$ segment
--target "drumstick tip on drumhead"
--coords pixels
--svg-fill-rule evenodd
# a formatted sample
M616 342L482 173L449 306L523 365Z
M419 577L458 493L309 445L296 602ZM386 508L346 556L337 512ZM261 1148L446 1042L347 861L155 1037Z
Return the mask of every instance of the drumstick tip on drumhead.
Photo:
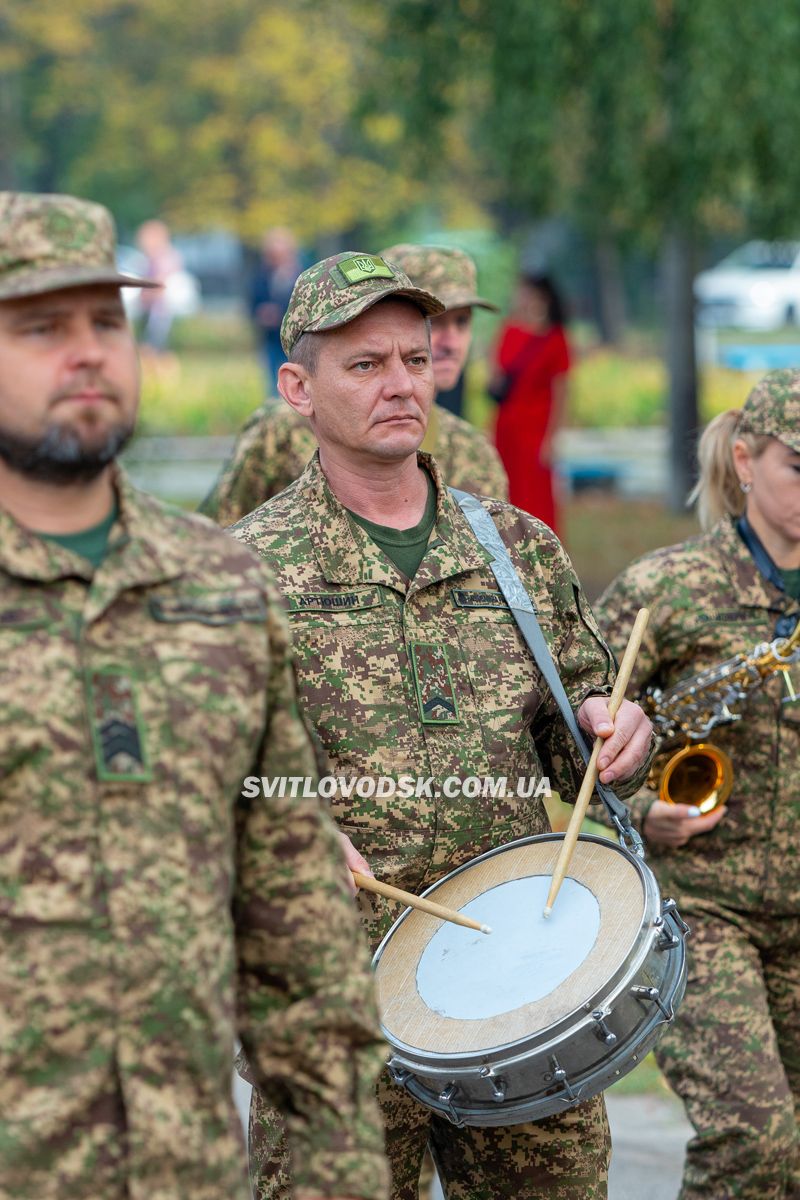
M492 929L489 925L482 924L480 927L480 931L485 934L492 934Z
M546 905L543 911L543 916L545 919L549 918L552 912L552 906Z

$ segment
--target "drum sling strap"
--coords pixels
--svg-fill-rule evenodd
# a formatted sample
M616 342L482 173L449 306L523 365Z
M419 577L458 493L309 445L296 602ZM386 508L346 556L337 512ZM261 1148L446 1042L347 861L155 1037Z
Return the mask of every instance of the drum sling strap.
M535 614L535 607L514 565L490 514L472 494L453 488L449 488L470 526L477 540L492 557L491 570L532 655L559 707L562 716L585 762L589 761L590 753L571 707L550 651ZM598 781L595 786L622 845L628 844L634 853L643 858L644 852L641 837L631 824L630 811L612 790Z

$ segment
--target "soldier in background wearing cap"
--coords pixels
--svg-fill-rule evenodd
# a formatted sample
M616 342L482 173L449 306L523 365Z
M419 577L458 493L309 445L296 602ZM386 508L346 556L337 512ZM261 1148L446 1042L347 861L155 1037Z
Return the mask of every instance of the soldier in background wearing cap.
M382 1198L387 1178L374 1087L382 1056L368 966L336 834L314 797L315 757L296 707L287 626L273 583L256 557L205 520L172 509L133 489L113 461L133 428L140 384L136 351L120 298L120 287L150 285L116 271L112 218L101 206L65 196L1 193L0 215L0 651L5 679L0 701L1 844L0 853L0 1194L10 1200L225 1200L248 1197L245 1155L230 1086L234 1035L240 1036L260 1085L283 1107L297 1152L299 1194ZM249 775L308 777L309 799L277 795L268 800L242 780Z
M696 1134L688 1147L681 1200L798 1200L800 1192L800 704L788 702L780 671L749 693L739 721L714 728L710 739L733 760L734 787L726 804L702 816L684 803L669 804L648 788L633 801L663 893L674 896L691 927L689 981L684 1003L655 1053L672 1087L682 1098ZM711 422L699 442L700 477L695 491L703 535L649 554L625 570L609 587L597 606L597 615L613 648L622 650L631 618L643 603L652 611L630 688L635 696L652 683L663 688L775 639L789 637L800 619L800 370L770 372L753 390L741 410L726 411Z
M471 858L517 837L550 830L541 802L519 795L518 780L548 776L563 795L575 795L584 767L490 571L489 560L445 486L435 459L419 452L435 385L425 313L435 315L443 306L386 259L346 252L317 264L299 277L281 330L288 361L279 371L283 398L312 423L320 448L298 480L231 529L275 569L293 628L300 705L331 762L333 775L357 779L408 775L433 781L432 794L337 794L331 803L352 867L417 892ZM385 1116L394 1200L416 1198L422 1157L428 1140L449 1197L597 1199L606 1195L608 1135L601 1096L559 1117L502 1129L457 1129L386 1079L378 1090ZM636 790L646 771L651 726L639 708L627 702L611 726L604 697L612 686L612 662L556 535L535 519L500 500L484 500L534 597L547 639L552 642L567 692L585 728L608 737L600 760L603 781L625 781L619 791ZM275 1165L275 1128L256 1094L251 1119L251 1159L260 1197L286 1196L288 1183L260 1171L261 1152ZM359 892L358 900L368 937L376 946L401 908ZM509 780L504 798L476 798L443 783L492 776Z
M279 492L300 475L316 449L316 438L307 420L282 401L270 400L253 414L240 433L232 455L201 510L222 525L231 524ZM432 317L431 341L436 392L452 389L465 368L472 339L472 309L478 307L497 312L495 305L477 294L477 273L472 259L460 249L401 244L382 252L382 257L399 266L417 286L439 297L446 310ZM464 490L507 500L508 482L498 452L480 430L434 403L422 448L435 456L448 484Z

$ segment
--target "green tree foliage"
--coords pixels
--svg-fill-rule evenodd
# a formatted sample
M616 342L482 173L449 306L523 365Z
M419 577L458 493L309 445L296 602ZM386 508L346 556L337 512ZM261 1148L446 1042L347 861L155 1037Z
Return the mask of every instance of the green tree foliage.
M484 99L472 107L469 135L492 182L498 211L509 224L553 213L570 215L593 239L633 239L665 254L663 276L673 438L673 503L681 502L690 480L690 450L697 424L696 371L694 361L692 281L696 248L710 232L797 231L798 157L792 151L800 91L800 9L795 0L738 0L551 0L386 0L388 49L401 44L410 52L397 74L403 92L413 83L406 119L406 136L430 139L435 128L464 122L463 87Z
M381 7L356 0L329 7L304 0L203 0L194 6L173 0L0 0L0 146L0 172L5 185L74 191L106 202L127 229L158 212L182 229L219 224L255 241L267 225L288 224L304 239L323 241L353 230L390 225L419 202L421 187L417 158L405 148L402 123L391 107L357 110L363 79L377 71L373 58L384 33ZM438 195L446 210L476 213L447 183Z

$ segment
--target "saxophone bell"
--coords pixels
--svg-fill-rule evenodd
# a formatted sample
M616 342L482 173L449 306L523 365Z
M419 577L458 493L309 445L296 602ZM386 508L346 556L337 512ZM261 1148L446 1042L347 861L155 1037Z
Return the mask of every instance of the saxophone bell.
M658 792L660 799L672 804L679 803L696 806L705 815L726 802L731 792L734 778L732 761L726 752L709 742L689 742L675 752L674 747L657 755L652 766L648 782L649 786Z

